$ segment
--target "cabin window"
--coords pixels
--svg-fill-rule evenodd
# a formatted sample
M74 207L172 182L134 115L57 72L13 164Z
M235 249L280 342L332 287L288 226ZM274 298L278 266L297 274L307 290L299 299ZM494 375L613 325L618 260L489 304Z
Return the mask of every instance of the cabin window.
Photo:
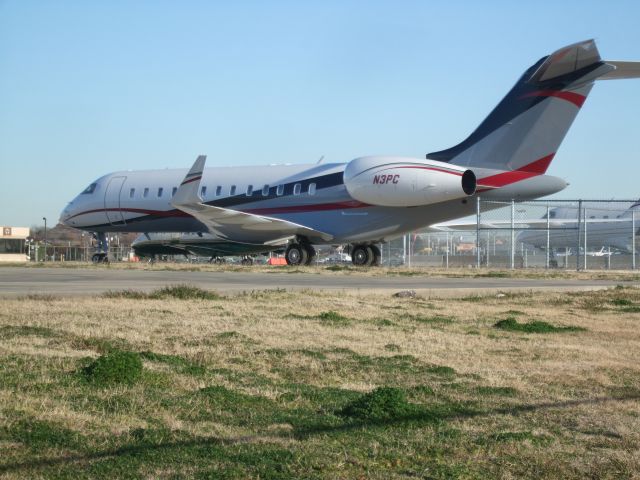
M299 195L301 192L301 185L300 183L296 183L294 186L293 193L295 195Z
M603 215L605 216L602 218L607 219L610 217L608 215Z
M201 189L200 196L204 198L206 195L207 188L206 186L202 186Z
M283 186L282 184L277 186L276 194L279 196L282 196L284 192L284 184Z
M311 195L315 195L316 191L316 183L310 183L308 187L308 194Z
M129 196L130 198L134 198L135 192L135 188L131 188L130 191Z
M252 185L248 185L246 190L246 194L247 196L251 196L253 192L253 187Z
M147 187L145 187L143 191L143 197L146 198L148 197L149 192L149 188Z
M269 194L269 185L265 184L263 187L262 191L262 195L264 196L268 196Z
M236 186L234 185L232 185L230 189L230 195L232 195L232 196L236 194Z
M217 186L216 189L215 195L217 196L221 196L222 192L222 186Z
M595 219L596 217L592 215L593 216L588 217L591 219Z
M158 189L157 195L158 197L162 197L163 193L163 189L164 188L160 187Z
M92 183L81 193L84 194L92 194L95 190L97 186L97 183Z
M176 193L178 189L177 187L173 187L172 190L172 197L175 196Z

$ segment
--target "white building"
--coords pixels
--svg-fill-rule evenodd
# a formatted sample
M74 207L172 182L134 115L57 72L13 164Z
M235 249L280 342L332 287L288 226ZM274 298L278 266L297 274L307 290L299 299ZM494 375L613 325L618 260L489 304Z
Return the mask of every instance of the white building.
M29 260L26 248L26 240L30 233L30 229L26 227L12 227L4 226L0 228L0 262L26 262Z

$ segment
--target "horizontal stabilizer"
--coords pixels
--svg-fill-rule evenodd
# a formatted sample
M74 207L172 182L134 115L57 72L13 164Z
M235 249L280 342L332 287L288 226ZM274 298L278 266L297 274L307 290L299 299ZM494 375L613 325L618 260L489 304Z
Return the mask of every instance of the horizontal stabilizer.
M623 79L640 78L640 62L609 61L605 62L611 66L615 67L615 69L599 77L599 80L619 79Z

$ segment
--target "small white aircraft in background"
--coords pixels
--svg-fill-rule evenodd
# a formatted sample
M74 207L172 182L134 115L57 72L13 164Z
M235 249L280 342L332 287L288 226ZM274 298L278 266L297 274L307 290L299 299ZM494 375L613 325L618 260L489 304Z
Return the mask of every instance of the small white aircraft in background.
M613 248L615 252L631 253L633 234L640 235L640 202L634 203L625 210L620 208L623 204L619 202L611 202L594 205L585 205L582 211L587 213L587 218L578 218L580 210L576 207L554 207L549 209L549 220L545 214L542 218L519 219L514 222L514 227L517 231L516 242L546 250L547 245L553 250L557 250L556 256L563 256L563 251L569 251L576 246L580 237L580 245L583 249L586 230L586 246L590 249L601 249L588 251L587 254L593 256L605 256L612 255L604 248ZM450 221L428 227L430 231L441 232L465 231L471 233L478 228L477 219L473 218L462 221ZM505 231L511 228L511 221L494 219L485 220L481 218L480 229L484 231L495 229Z
M633 237L638 235L638 229L640 225L640 202L634 204L625 211L615 210L620 204L601 205L598 209L588 210L588 218L577 219L579 209L563 207L557 209L550 210L549 224L550 228L548 244L551 249L564 248L577 245L579 240L583 249L586 235L586 249L596 249L601 248L600 252L592 251L587 253L592 256L603 256L611 254L604 252L605 247L612 248L618 252L630 253L632 249ZM530 229L519 232L517 236L517 242L543 249L547 248L546 218L535 221L529 222Z

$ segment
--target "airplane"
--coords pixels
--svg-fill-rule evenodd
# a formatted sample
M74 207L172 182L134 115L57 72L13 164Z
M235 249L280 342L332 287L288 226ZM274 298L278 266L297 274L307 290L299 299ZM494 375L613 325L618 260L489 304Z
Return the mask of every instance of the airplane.
M425 159L394 156L367 156L340 163L304 165L244 166L205 168L206 157L201 154L190 169L123 171L108 174L97 179L71 201L61 214L60 223L94 233L100 246L95 260L105 260L108 250L106 232L176 232L211 233L231 248L267 251L286 248L285 256L289 265L309 264L315 256L314 245L348 244L354 266L379 265L382 256L376 245L429 225L473 213L475 206L474 195L481 194L484 199L527 200L552 194L566 188L566 180L545 174L560 145L597 79L640 78L640 62L602 61L594 40L587 40L560 49L533 64L488 116L464 141L450 148L427 154Z
M619 210L620 204L611 203L608 210L606 205L601 205L594 209L586 208L588 218L578 220L578 209L574 207L562 207L549 210L549 248L553 250L560 248L575 247L580 239L580 247L584 249L585 231L587 248L594 249L608 247L612 248L619 252L631 253L632 249L633 237L640 234L640 200L624 211ZM542 249L547 248L546 214L541 220L528 222L529 228L518 233L516 242ZM604 253L588 252L592 256L604 256Z
M148 232L138 236L133 242L131 246L136 256L153 259L157 256L167 255L202 256L209 257L217 263L222 263L227 256L242 256L242 264L253 264L252 255L264 253L265 247L257 244L252 250L247 244L233 243L229 242L209 233L199 232Z

